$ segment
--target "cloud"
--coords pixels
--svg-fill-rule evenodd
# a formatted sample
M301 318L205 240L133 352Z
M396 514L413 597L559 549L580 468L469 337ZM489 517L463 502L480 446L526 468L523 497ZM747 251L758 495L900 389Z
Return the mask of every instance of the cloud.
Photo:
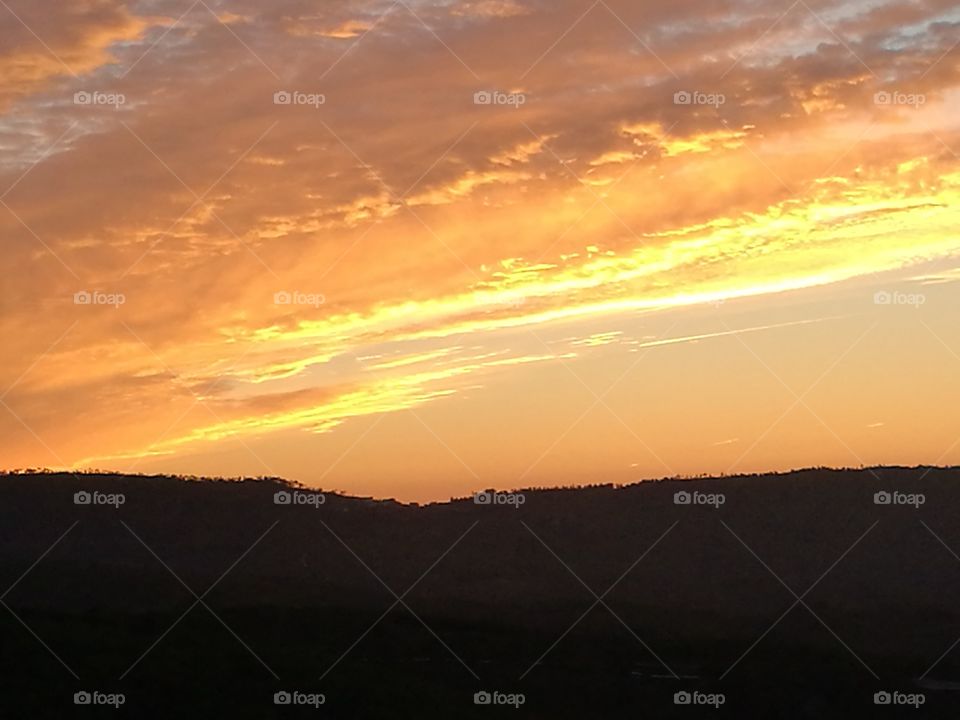
M454 4L451 11L454 15L493 18L506 18L530 14L534 11L515 0L469 0Z
M960 134L954 120L960 79L951 6L938 2L873 6L812 5L831 30L799 6L763 37L780 12L755 3L709 4L701 0L648 4L611 0L585 14L580 2L356 3L244 2L224 13L113 2L66 3L49 10L22 1L1 17L0 143L11 150L0 169L4 288L0 329L9 340L1 375L8 385L26 371L9 399L20 416L72 460L100 451L119 455L140 453L202 394L224 418L192 413L154 451L297 426L326 432L346 418L406 408L452 396L483 374L560 358L526 350L503 356L461 349L546 325L625 312L654 311L829 284L956 253ZM72 295L82 289L121 293L128 299L121 308L73 306ZM57 398L90 421L71 438L56 426ZM385 386L354 361L390 344L392 354L373 365L392 377ZM475 92L524 93L523 105L474 104ZM124 104L74 104L75 91L122 93ZM322 305L276 305L278 290L325 296ZM579 340L578 348L618 343L600 332ZM36 449L21 438L7 448L24 458ZM893 102L895 95L924 97L923 104ZM445 347L420 348L416 343L444 339Z

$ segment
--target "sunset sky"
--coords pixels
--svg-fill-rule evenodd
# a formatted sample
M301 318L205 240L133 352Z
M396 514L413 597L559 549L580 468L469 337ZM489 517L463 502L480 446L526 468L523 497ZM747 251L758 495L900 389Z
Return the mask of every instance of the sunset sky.
M487 488L631 481L682 474L767 471L819 465L960 464L960 10L955 1L549 0L196 0L136 2L1 0L0 5L0 332L0 466L275 476L356 494L426 501Z

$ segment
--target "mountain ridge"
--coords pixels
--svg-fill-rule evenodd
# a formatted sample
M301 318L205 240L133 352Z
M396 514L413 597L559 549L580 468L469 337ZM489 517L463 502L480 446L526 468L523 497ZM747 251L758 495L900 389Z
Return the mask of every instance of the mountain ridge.
M728 694L730 707L776 713L787 697L796 697L795 717L873 717L872 691L922 688L945 709L952 706L960 662L950 643L960 635L960 561L952 548L960 548L960 468L890 467L646 482L625 486L519 490L524 502L477 502L471 497L422 506L326 493L272 478L202 481L124 475L8 474L0 477L0 585L4 605L24 623L0 623L0 640L21 653L0 670L27 688L64 681L63 670L25 628L35 631L64 661L112 684L147 647L141 678L122 686L161 709L177 705L147 682L157 668L169 667L167 692L200 699L214 687L236 694L227 677L207 669L229 659L254 695L230 705L234 717L276 717L246 707L266 697L274 682L263 666L305 688L319 688L349 717L419 717L416 693L440 692L461 717L484 717L467 700L480 688L527 693L524 717L616 717L620 701L658 708L658 717L683 717L671 696L688 685ZM610 693L590 706L557 690L580 683ZM395 698L369 692L372 672ZM276 502L278 492L324 501ZM75 505L75 492L103 496ZM35 711L50 706L39 688ZM827 699L833 688L847 700Z

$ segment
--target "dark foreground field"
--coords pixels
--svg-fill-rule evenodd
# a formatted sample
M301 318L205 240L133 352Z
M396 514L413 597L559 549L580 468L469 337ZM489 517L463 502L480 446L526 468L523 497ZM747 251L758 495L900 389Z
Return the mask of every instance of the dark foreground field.
M957 717L960 708L960 469L884 468L858 471L815 470L779 475L646 483L629 487L528 491L477 505L472 499L419 507L306 492L277 480L212 481L97 475L12 475L0 477L0 717L275 718L667 718L730 717L812 718Z

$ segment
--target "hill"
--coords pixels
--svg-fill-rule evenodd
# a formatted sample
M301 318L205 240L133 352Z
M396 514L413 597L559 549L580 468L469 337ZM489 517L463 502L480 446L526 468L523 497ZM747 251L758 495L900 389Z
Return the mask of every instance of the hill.
M0 624L4 675L15 692L3 692L4 716L61 717L75 713L74 692L121 695L131 716L274 718L307 711L319 717L483 717L507 711L521 717L679 717L766 712L778 717L874 717L877 711L946 718L960 703L960 653L950 646L960 637L960 500L958 468L875 468L860 470L807 470L784 474L648 482L622 487L514 491L421 506L313 491L279 479L213 480L97 474L17 473L0 477L0 579L5 618ZM291 703L324 697L319 709L274 704L275 692L293 692ZM878 708L873 701L879 691L901 708ZM925 700L919 710L901 703Z

